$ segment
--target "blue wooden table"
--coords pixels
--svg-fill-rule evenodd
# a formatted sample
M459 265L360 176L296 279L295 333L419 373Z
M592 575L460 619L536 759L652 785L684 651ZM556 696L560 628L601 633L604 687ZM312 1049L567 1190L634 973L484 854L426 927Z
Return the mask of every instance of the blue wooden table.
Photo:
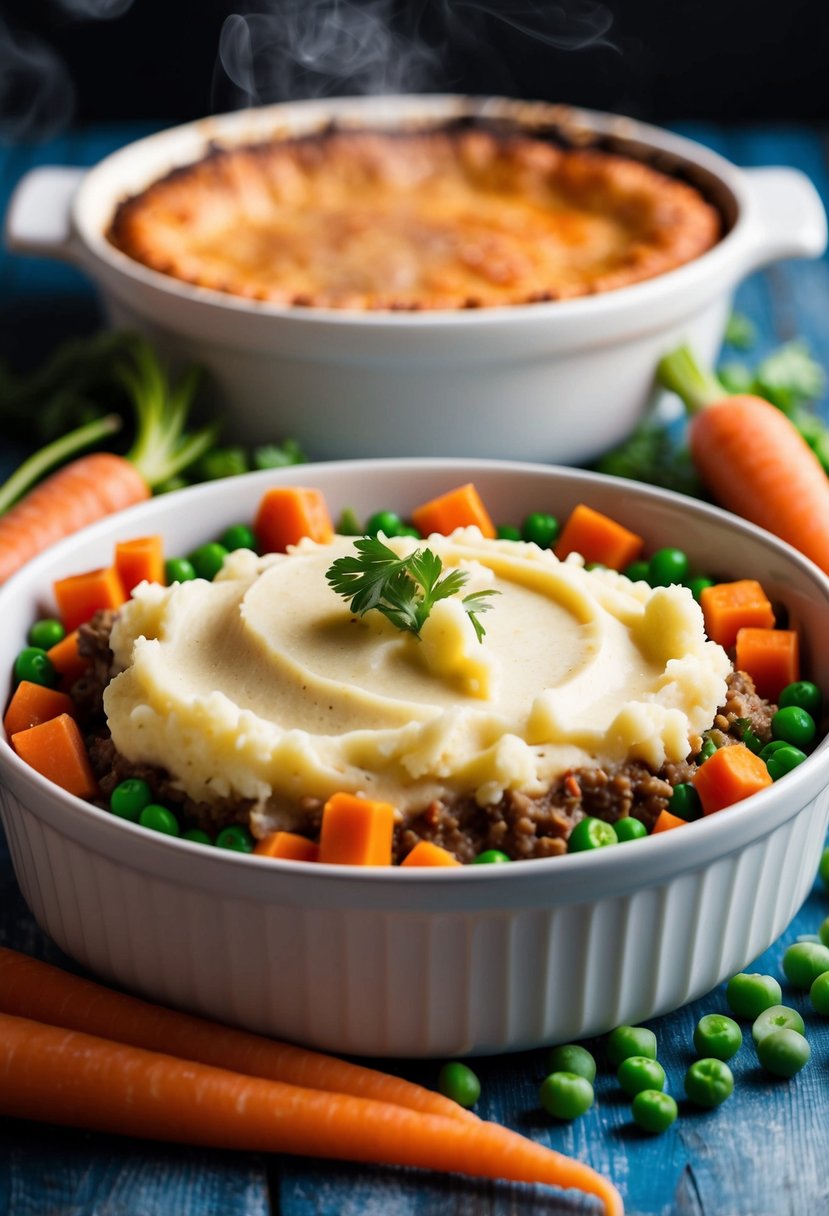
M696 1112L681 1101L683 1072L694 1057L691 1034L702 1013L727 1010L723 989L654 1023L670 1090L680 1101L680 1119L668 1133L652 1139L633 1127L628 1105L610 1071L599 1074L594 1108L573 1125L555 1124L538 1106L538 1086L546 1072L544 1050L474 1062L483 1086L477 1111L565 1153L580 1157L614 1179L632 1216L797 1216L829 1210L829 1021L812 1014L804 997L784 984L784 1000L802 1010L812 1048L811 1064L791 1082L771 1079L759 1069L749 1036L732 1063L737 1085L733 1096L718 1112ZM414 1172L181 1148L0 1119L0 1216L371 1216L418 1216L450 1210L465 1216L595 1212L595 1205L571 1195L556 1197L535 1188L464 1180ZM68 267L0 254L0 357L31 363L63 336L92 330L99 322L94 293L79 273ZM752 277L739 290L736 306L756 323L758 338L752 359L791 337L805 337L815 357L829 368L829 262L785 263ZM743 165L789 164L811 175L829 206L827 137L805 128L728 129L685 125L682 130ZM32 165L47 163L89 164L147 129L118 127L78 131L41 148L0 149L0 214L15 181ZM19 892L0 835L0 943L72 968L33 922ZM829 912L829 892L816 887L785 935L752 966L780 977L783 950L800 935L813 933ZM440 1063L396 1061L382 1066L434 1087ZM10 468L17 452L0 434L0 476Z

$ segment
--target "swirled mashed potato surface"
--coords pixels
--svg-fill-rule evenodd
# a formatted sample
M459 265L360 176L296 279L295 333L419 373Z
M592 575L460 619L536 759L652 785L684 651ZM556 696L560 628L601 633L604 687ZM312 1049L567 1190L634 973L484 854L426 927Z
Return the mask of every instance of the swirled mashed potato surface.
M461 566L469 575L462 593L436 603L418 638L398 630L375 610L358 619L327 583L325 573L335 558L353 552L353 538L339 537L324 547L306 541L286 555L231 554L218 578L162 586L143 584L120 612L111 635L117 673L105 692L105 709L115 747L129 760L163 766L187 795L200 802L242 797L257 802L252 824L259 832L302 823L300 800L347 790L394 803L403 819L435 799L471 794L482 804L496 802L508 788L539 795L567 769L639 759L654 768L688 755L690 737L709 727L725 695L730 663L723 649L706 638L701 611L687 588L651 588L609 570L587 570L579 558L563 561L532 544L484 540L475 528L427 540L447 568ZM460 598L482 588L495 590L481 643ZM423 542L397 537L387 542L401 557Z

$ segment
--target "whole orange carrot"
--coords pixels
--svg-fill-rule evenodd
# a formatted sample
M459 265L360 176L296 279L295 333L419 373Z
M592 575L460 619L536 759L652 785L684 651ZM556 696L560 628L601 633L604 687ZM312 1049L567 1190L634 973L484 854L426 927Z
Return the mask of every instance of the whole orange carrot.
M397 1077L318 1052L246 1032L130 996L9 949L0 947L0 1012L28 1018L107 1039L233 1071L316 1090L349 1094L458 1120L478 1122L477 1116L440 1094Z
M700 476L718 504L788 542L829 574L829 480L819 460L787 416L764 399L750 395L729 395L715 376L699 368L689 348L682 347L662 359L657 373L660 384L678 393L691 415L688 438L693 460Z
M600 1198L607 1216L620 1216L624 1208L618 1190L592 1169L500 1126L482 1121L465 1122L348 1095L324 1093L219 1069L0 1013L0 1114L121 1134L231 1149L315 1156L377 1164L409 1166L577 1189Z
M136 468L122 456L100 452L81 457L64 466L38 485L0 517L0 583L44 549L106 515L144 500L150 496L150 489Z
M183 430L195 386L195 368L178 385L172 386L150 345L136 337L131 344L129 359L118 366L118 374L131 399L136 418L135 439L126 457L102 451L74 459L41 481L45 472L73 456L78 449L92 445L121 425L118 418L99 419L58 440L28 459L0 490L0 584L33 557L52 544L107 515L148 498L153 488L187 467L215 442L217 428L212 424L188 435Z

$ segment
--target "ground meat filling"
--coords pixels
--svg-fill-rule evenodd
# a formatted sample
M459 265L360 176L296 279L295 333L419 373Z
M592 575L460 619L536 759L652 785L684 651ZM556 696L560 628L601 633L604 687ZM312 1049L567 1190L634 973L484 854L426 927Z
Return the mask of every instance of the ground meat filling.
M612 823L631 815L641 820L650 831L661 811L668 808L673 786L692 780L704 738L691 739L688 759L666 765L656 774L641 762L632 761L612 767L589 767L572 770L560 776L542 796L534 797L508 790L496 804L482 807L469 795L450 802L434 801L394 832L393 861L398 862L423 838L440 845L466 864L484 850L497 849L515 860L544 858L565 853L572 828L587 815ZM254 804L250 799L229 799L217 804L195 803L178 788L175 779L162 768L129 762L115 750L103 714L103 692L113 674L109 640L114 614L99 613L79 630L79 652L91 661L86 673L72 689L93 767L106 805L113 788L125 779L138 777L148 782L155 799L177 813L186 827L199 827L211 833L232 823L248 823ZM759 697L748 674L736 670L729 676L726 698L706 735L719 747L739 742L750 732L763 744L771 740L771 719L777 707ZM308 838L318 839L322 809L320 800L308 798L299 806Z

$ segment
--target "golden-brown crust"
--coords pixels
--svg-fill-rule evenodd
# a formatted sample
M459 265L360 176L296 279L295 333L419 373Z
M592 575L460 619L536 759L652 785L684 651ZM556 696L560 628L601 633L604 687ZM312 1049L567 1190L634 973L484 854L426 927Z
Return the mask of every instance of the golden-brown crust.
M442 128L416 133L332 130L310 137L218 150L158 181L118 206L107 237L124 253L155 270L200 287L286 306L367 310L464 309L537 302L605 292L664 273L701 255L720 239L719 213L693 188L638 161L595 149L565 149L540 139L477 128Z

